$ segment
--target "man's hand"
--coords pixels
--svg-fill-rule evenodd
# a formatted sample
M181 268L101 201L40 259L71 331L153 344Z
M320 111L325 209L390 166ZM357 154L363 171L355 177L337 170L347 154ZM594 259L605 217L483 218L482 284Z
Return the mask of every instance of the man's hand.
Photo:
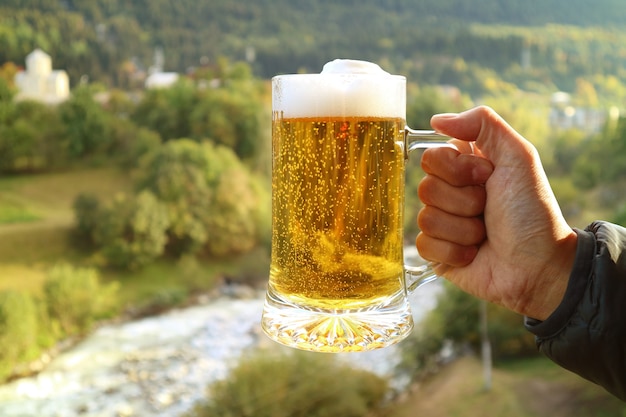
M453 141L458 149L436 148L425 151L422 158L422 167L427 174L419 186L419 196L425 206L419 213L418 222L421 232L417 238L416 245L422 257L439 264L434 270L466 291L478 297L501 305L518 313L542 320L546 319L560 303L566 288L576 251L577 236L564 219L543 170L539 156L533 145L522 137L491 109L483 106L458 114L435 115L430 122L435 130L457 139Z

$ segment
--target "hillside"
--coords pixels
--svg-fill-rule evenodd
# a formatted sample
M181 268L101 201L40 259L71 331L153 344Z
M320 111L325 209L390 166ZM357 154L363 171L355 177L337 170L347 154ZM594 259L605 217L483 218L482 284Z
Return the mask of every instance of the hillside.
M501 72L519 61L523 48L531 48L535 62L549 66L562 49L569 54L568 45L573 42L582 49L597 51L597 55L588 60L584 56L573 63L606 63L602 69L605 73L624 66L619 45L623 45L619 29L626 25L626 10L620 0L601 0L593 2L582 0L483 0L478 7L464 0L346 0L338 2L327 0L261 0L243 3L228 0L196 1L139 0L130 2L119 0L4 0L0 6L0 63L13 62L23 66L24 56L37 46L54 56L56 66L68 69L72 84L87 76L89 80L124 87L131 86L134 71L147 69L154 64L154 50L161 47L165 55L164 69L182 72L202 64L214 65L220 57L251 62L257 75L267 77L277 73L319 69L324 62L336 57L348 57L388 62L390 67L410 74L416 79L431 82L453 82L455 77L445 76L450 61L456 58ZM583 32L565 33L530 30L520 34L501 29L497 36L472 29L476 24L534 28L552 25L579 27ZM420 72L415 61L437 62L443 75L429 66ZM590 68L574 68L579 76ZM589 43L604 37L599 45Z
M557 417L622 416L624 411L624 404L599 387L586 381L560 368L543 357L512 362L506 366L494 369L491 390L485 391L481 365L478 359L473 357L464 357L446 366L440 372L417 385L410 395L399 404L394 416L399 417L425 416L432 417L445 417L449 416L464 417L493 416L522 417Z

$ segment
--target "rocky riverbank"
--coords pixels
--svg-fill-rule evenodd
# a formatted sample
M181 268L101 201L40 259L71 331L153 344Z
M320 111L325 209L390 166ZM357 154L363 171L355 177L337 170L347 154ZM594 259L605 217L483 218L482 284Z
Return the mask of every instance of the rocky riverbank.
M268 346L273 349L281 348L263 335L259 324L263 301L263 292L230 285L221 288L220 293L197 300L197 305L169 311L161 315L101 326L92 334L55 358L38 374L30 377L18 379L0 387L0 415L4 417L70 417L79 416L102 417L159 416L176 417L189 410L193 404L206 398L206 387L215 380L226 377L231 366L237 363L238 359L252 350ZM339 355L344 359L378 374L394 378L394 369L399 359L397 346L371 352ZM438 286L430 284L421 288L412 296L417 320L433 305Z
M125 323L103 326L71 349L59 355L41 372L31 377L19 379L0 387L0 415L25 417L118 416L176 416L189 409L194 402L204 398L206 385L215 379L224 377L229 367L244 351L257 343L260 337L257 326L262 305L262 298L240 300L224 297L205 304L168 312L162 315Z

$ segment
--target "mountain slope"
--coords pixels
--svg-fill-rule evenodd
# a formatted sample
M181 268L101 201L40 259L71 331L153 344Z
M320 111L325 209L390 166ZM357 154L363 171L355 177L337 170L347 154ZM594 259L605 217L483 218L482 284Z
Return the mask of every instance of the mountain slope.
M473 24L541 27L550 24L622 30L626 25L626 8L621 0L484 0L477 2L458 0L258 0L252 2L178 0L22 0L3 0L0 4L0 65L8 61L22 64L26 54L38 46L51 54L59 67L68 69L73 84L84 75L109 84L125 86L133 67L147 69L153 62L154 48L163 48L166 69L182 72L203 62L216 62L220 56L233 60L250 59L258 76L268 77L276 73L319 69L326 60L338 57L351 57L378 61L387 60L399 68L403 61L432 56L460 57L498 71L508 68L512 61L518 61L526 36L492 37L470 31ZM550 46L539 45L537 53L553 54Z

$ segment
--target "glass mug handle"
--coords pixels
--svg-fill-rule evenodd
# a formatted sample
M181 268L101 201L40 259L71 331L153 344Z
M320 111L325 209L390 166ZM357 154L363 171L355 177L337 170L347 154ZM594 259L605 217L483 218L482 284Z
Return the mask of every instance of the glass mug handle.
M446 142L452 138L447 136L440 134L433 130L416 130L406 126L405 129L404 141L405 159L408 159L410 152L419 149L446 147L457 149L453 144ZM412 292L419 287L438 278L433 268L438 264L430 262L419 266L404 265L406 281L406 288L408 292Z

